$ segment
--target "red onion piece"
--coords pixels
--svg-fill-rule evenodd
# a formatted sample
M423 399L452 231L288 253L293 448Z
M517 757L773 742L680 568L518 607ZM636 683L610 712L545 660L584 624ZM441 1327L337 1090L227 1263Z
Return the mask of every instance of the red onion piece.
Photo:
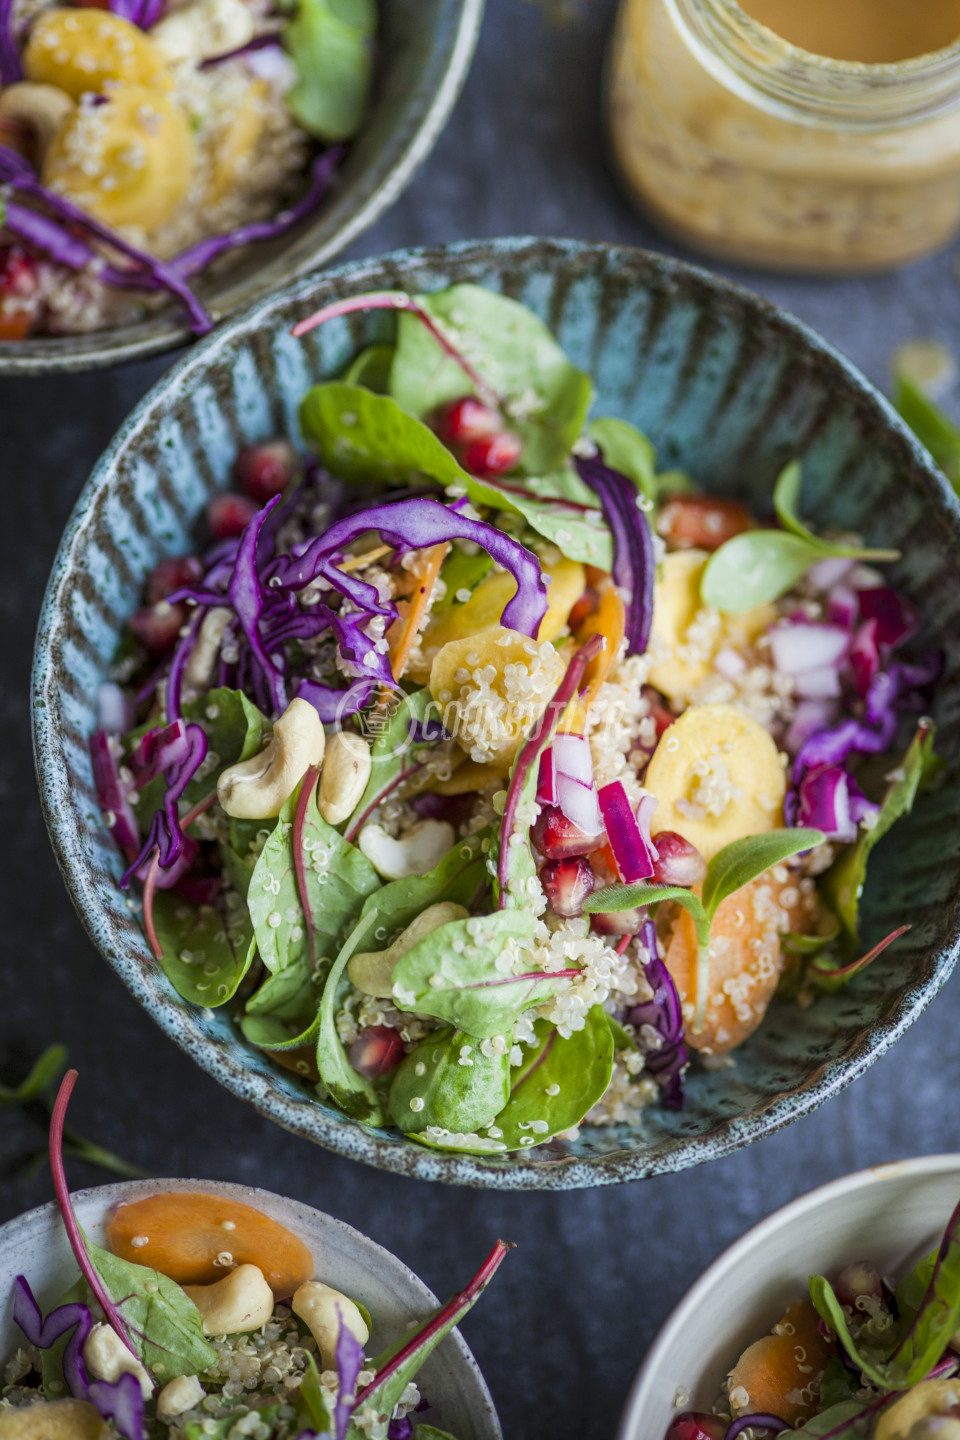
M881 655L879 645L879 622L874 618L863 621L857 630L848 656L848 660L858 694L861 699L865 698L875 677L881 668Z
M795 692L802 699L822 700L838 698L841 694L840 678L837 669L833 667L822 667L804 671L797 675L795 681Z
M806 580L813 589L820 592L828 592L847 579L855 567L856 562L851 558L829 557L816 563L807 571Z
M786 623L768 632L775 667L783 674L794 674L837 665L846 656L850 642L850 635L838 626L810 623Z
M841 584L833 587L829 592L827 610L830 623L851 631L856 626L859 610L859 604L856 592L847 586Z
M582 735L559 733L554 737L552 748L556 768L558 775L565 775L584 784L594 786L594 773L592 757L589 742Z
M876 621L876 633L879 643L896 647L915 633L920 623L920 615L907 599L888 586L867 588L859 593L860 613L864 621Z
M592 783L588 785L565 774L557 773L557 794L559 807L563 813L579 830L593 839L593 844L602 833L604 828L598 804L597 795Z
M628 884L647 879L653 874L657 852L647 833L645 837L641 824L630 803L622 782L614 780L599 791L599 807L606 828L608 839L623 881Z
M540 758L536 799L539 805L556 806L558 802L556 766L552 746L543 752Z

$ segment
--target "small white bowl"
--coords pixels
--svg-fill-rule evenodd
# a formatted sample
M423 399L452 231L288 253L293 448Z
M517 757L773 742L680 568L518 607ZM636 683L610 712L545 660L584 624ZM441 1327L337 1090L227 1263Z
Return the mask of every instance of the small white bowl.
M689 1290L661 1330L636 1379L621 1422L618 1440L662 1440L678 1408L710 1412L725 1378L746 1345L768 1332L791 1302L806 1295L809 1275L829 1274L858 1259L873 1261L884 1275L899 1277L937 1244L960 1197L960 1153L904 1160L852 1174L811 1191L772 1214L724 1252Z
M199 1180L163 1179L118 1183L77 1192L72 1196L76 1213L89 1238L99 1245L107 1245L106 1224L112 1209L119 1201L131 1201L166 1191L202 1192L225 1196L260 1209L296 1233L312 1251L317 1277L365 1305L373 1320L370 1353L378 1352L438 1306L437 1299L421 1280L397 1258L348 1225L306 1205L257 1188ZM27 1278L44 1312L53 1307L76 1277L76 1266L57 1207L52 1202L0 1226L0 1361L22 1340L11 1316L13 1283L19 1273ZM503 1440L490 1392L466 1343L456 1330L429 1356L416 1380L431 1406L423 1415L424 1422L453 1432L461 1440ZM476 1268L483 1256L464 1256L464 1272ZM451 1277L451 1288L463 1286L467 1273ZM497 1303L494 1293L484 1303Z

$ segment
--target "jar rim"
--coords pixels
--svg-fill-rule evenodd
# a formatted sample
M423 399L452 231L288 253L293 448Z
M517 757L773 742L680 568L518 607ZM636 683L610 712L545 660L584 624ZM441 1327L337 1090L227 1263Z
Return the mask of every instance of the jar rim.
M774 112L805 123L868 130L920 123L960 107L960 36L947 47L896 62L856 62L818 55L786 40L748 14L736 0L667 0L685 32L696 43L701 61L727 85Z

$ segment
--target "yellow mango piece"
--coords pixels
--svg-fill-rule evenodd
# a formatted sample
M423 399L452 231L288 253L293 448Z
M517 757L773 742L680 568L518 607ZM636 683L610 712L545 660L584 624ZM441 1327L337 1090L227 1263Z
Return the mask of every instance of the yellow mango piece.
M663 733L645 774L644 785L659 801L650 826L653 837L662 830L674 830L696 846L708 862L726 845L740 838L782 827L786 783L784 765L770 733L742 709L726 704L693 705Z
M145 33L132 23L104 9L55 8L40 12L33 25L23 56L24 73L28 80L55 85L77 100L85 93L102 93L109 81L165 90L170 84L169 68L164 55Z
M111 1431L93 1403L76 1399L38 1402L28 1406L0 1409L0 1440L109 1440Z
M43 180L51 189L65 195L109 226L136 225L149 232L168 220L189 190L194 160L194 141L186 114L167 97L140 86L120 86L111 90L107 102L96 106L82 105L59 133L45 156Z
M429 687L447 729L476 764L503 768L511 763L531 726L543 713L564 674L564 661L553 646L501 626L492 626L474 635L449 642L440 649L432 664Z
M242 180L243 173L254 154L264 132L266 115L265 103L269 95L269 88L265 81L255 78L246 91L243 104L225 114L210 139L211 169L208 196L211 203L219 201Z
M433 653L451 641L467 638L498 624L504 608L516 592L517 585L513 576L504 571L491 573L477 586L469 600L431 616L424 633L424 650ZM538 634L539 641L552 641L562 632L574 604L583 593L586 585L585 570L580 563L562 557L553 565L543 565L543 575L549 578L547 589L548 609L541 622Z
M952 1413L960 1396L960 1382L956 1379L925 1380L916 1385L891 1405L880 1412L874 1433L874 1440L909 1440L914 1426L925 1418Z

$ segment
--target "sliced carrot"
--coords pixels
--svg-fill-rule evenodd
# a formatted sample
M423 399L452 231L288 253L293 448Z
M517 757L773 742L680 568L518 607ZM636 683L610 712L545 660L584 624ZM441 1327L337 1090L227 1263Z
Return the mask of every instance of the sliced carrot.
M798 1422L811 1418L818 1408L820 1382L830 1351L829 1343L819 1334L816 1312L810 1300L803 1300L790 1307L772 1334L754 1343L741 1356L730 1376L729 1394L736 1413L762 1413L775 1415L794 1428Z
M584 693L568 706L559 727L565 733L583 734L587 712L616 659L624 636L626 618L624 604L615 586L609 581L600 592L595 610L585 620L577 633L577 639L582 644L594 634L602 634L606 642L604 648L588 665L584 673Z
M247 1262L258 1266L277 1297L291 1296L301 1283L314 1276L313 1256L301 1240L278 1222L255 1208L225 1197L203 1193L161 1193L120 1207L107 1228L112 1249L119 1257L154 1268L180 1284L208 1284L222 1278L226 1270Z
M395 680L399 680L402 676L417 636L428 610L432 593L443 562L449 549L449 544L445 542L426 550L424 557L424 565L419 577L419 582L409 602L401 602L405 612L391 626L387 636L390 647L391 668Z
M24 311L7 315L0 315L0 341L18 341L28 338L33 320Z

